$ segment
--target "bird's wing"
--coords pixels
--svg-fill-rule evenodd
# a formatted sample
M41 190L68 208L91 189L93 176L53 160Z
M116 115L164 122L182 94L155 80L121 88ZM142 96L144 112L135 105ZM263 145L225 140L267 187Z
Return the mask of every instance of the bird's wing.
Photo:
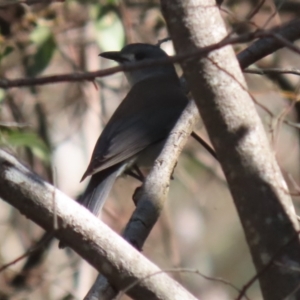
M115 112L104 129L96 144L90 163L84 175L82 180L88 176L132 157L150 145L160 141L166 138L189 101L181 90L179 86L171 82L164 78L164 80L156 84L150 80L146 80L139 83L132 87L132 88ZM153 89L149 88L154 85ZM146 94L145 90L149 91Z

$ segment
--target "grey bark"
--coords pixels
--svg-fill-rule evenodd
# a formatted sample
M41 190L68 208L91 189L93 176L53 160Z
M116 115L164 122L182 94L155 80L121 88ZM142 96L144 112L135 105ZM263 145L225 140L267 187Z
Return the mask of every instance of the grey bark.
M185 299L196 300L193 296L135 249L122 238L94 216L87 210L20 164L16 159L0 149L0 197L43 228L48 231L54 230L55 236L61 239L71 247L109 280L110 284L118 290L122 290L133 284L127 292L133 299L170 300L176 299L180 300ZM53 228L55 224L59 224L57 228Z
M257 272L261 272L259 280L264 298L272 300L281 299L289 295L298 287L300 280L300 273L293 271L291 267L300 266L300 246L297 232L299 228L291 199L288 190L268 141L252 100L249 94L239 65L231 46L227 46L199 59L189 59L181 64L186 78L220 162L226 177L241 221ZM162 8L177 54L195 50L218 42L227 35L226 30L218 9L214 1L194 0L161 0ZM300 291L295 291L295 297L300 299ZM265 272L261 271L268 266Z

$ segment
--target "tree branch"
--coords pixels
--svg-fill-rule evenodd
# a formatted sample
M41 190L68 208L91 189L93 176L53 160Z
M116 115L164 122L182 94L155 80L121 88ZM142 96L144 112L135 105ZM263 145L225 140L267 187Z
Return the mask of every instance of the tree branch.
M277 27L271 30L258 31L241 35L236 37L225 37L219 42L194 50L190 50L165 59L158 59L151 61L140 62L126 66L119 66L103 70L83 73L70 73L57 75L45 76L33 78L22 78L12 79L0 78L0 88L7 89L15 87L31 86L49 84L64 82L93 81L97 78L108 76L120 72L128 71L165 64L182 62L190 58L198 58L204 56L213 51L228 45L249 42L259 37L259 40L255 42L245 50L238 54L238 59L243 62L242 68L251 64L283 47L290 46L292 51L300 52L299 49L287 44L288 42L292 42L299 38L300 38L300 20L294 20L280 27Z
M207 57L199 59L190 59L181 64L186 78L220 162L224 172L242 224L257 272L263 269L277 251L285 245L286 240L290 240L297 234L298 226L293 204L287 191L287 187L270 147L260 119L248 91L232 47L228 46L210 53ZM188 49L194 51L223 39L226 34L226 30L218 9L214 1L194 0L161 0L164 15L177 53L183 53ZM283 272L281 267L277 264L272 264L268 271L262 274L259 279L264 299L282 299L298 286L300 278L300 272ZM300 264L300 246L299 239L295 239L285 249L284 254L276 259L287 265ZM282 45L276 33L266 40L275 47ZM259 59L258 50L256 56L249 50L249 57L253 62ZM247 64L252 62L239 55L240 60ZM295 297L300 298L300 292L296 291ZM277 238L284 235L284 239ZM255 52L259 48L253 48Z
M59 228L55 230L55 236L67 243L80 255L107 278L114 287L121 290L133 283L139 282L126 292L135 299L175 299L174 295L179 299L196 299L172 279L160 270L107 226L99 220L87 210L33 173L26 168L10 155L0 149L0 197L18 209L23 214L48 231L54 230L54 218L58 220ZM158 272L157 276L149 276Z
M269 68L259 69L261 68L253 69L246 69L242 72L246 73L259 75L274 74L291 74L300 76L300 69L291 67L292 68Z
M270 54L286 46L280 41L273 36L269 36L258 40L255 42L246 49L240 52L237 56L240 63L241 68L243 69ZM269 31L271 32L279 36L280 36L289 41L292 42L300 38L300 19L295 19L281 26L276 27Z

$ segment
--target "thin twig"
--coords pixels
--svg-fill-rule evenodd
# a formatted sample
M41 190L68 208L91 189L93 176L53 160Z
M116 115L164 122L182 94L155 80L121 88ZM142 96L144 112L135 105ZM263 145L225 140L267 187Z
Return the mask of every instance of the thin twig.
M9 122L8 122L0 122L0 127L9 128L26 128L32 126L26 123Z
M255 8L246 16L246 20L249 21L257 14L264 4L265 2L265 0L261 0Z
M143 61L126 65L119 66L103 70L93 71L95 72L77 73L71 73L58 75L46 76L34 78L26 78L12 79L12 80L4 78L0 79L0 88L5 89L15 87L40 85L61 82L74 82L86 80L91 81L98 77L102 77L114 74L118 72L130 71L138 69L173 63L177 63L191 58L204 56L213 51L229 45L249 42L256 38L269 37L279 40L286 46L295 52L300 53L300 49L295 46L286 39L277 34L275 34L270 31L257 31L253 33L248 33L235 37L227 37L216 43L195 51L187 52L183 54L171 56L166 58Z
M300 75L300 69L291 67L292 68L275 68L257 69L246 69L242 71L245 73L255 74L259 75L274 74L287 74Z
M136 285L145 280L153 276L160 275L158 274L165 273L192 273L198 275L204 279L216 282L222 283L232 288L240 294L242 291L230 282L222 278L219 278L205 275L198 270L197 269L181 268L176 268L172 269L165 269L155 273L149 275L142 279L138 280L131 284L120 292L120 293L116 299L117 300L121 299L121 297ZM249 300L248 296L245 294L242 296L244 297L248 300Z
M9 6L19 4L25 4L29 5L38 4L49 4L53 2L63 2L66 0L2 0L0 3L0 8L8 7Z
M191 135L194 139L204 147L217 161L218 159L216 153L210 145L205 141L196 133L193 131Z
M51 234L47 233L44 236L43 234L43 239L40 240L40 242L29 249L23 254L18 257L10 262L1 266L0 269L0 273L4 271L6 269L20 261L26 257L30 254L36 251L46 243L52 239L52 238Z

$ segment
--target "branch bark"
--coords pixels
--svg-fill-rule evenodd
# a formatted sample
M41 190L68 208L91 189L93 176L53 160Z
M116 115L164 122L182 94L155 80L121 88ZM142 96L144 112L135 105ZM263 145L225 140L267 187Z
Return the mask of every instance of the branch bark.
M270 36L258 40L237 55L238 60L240 61L240 65L242 69L250 65L272 53L284 47L285 45L274 37ZM300 38L300 19L295 19L281 26L278 26L270 30L270 32L282 37L286 40L292 42Z
M227 46L222 49L214 51L199 59L190 58L181 64L186 78L220 162L226 177L242 224L255 266L258 272L262 270L280 249L284 248L283 255L277 258L267 272L262 273L259 279L264 299L283 299L298 287L300 278L300 272L286 272L277 262L288 267L300 264L300 246L299 239L295 237L299 228L288 190L268 141L252 100L248 92L242 73L231 46ZM226 34L226 30L218 9L214 1L194 0L161 0L162 8L177 54L184 53L187 49L193 51L217 42L223 39ZM295 298L300 298L300 290L295 292Z
M22 165L14 158L0 149L0 197L4 200L18 209L23 214L48 231L54 230L55 237L60 238L70 246L108 279L111 284L119 290L124 289L130 285L135 284L126 292L134 299L173 299L187 299L196 300L193 296L172 279L144 257L136 250L88 211L74 201L30 171ZM56 220L59 228L54 228L55 220Z

